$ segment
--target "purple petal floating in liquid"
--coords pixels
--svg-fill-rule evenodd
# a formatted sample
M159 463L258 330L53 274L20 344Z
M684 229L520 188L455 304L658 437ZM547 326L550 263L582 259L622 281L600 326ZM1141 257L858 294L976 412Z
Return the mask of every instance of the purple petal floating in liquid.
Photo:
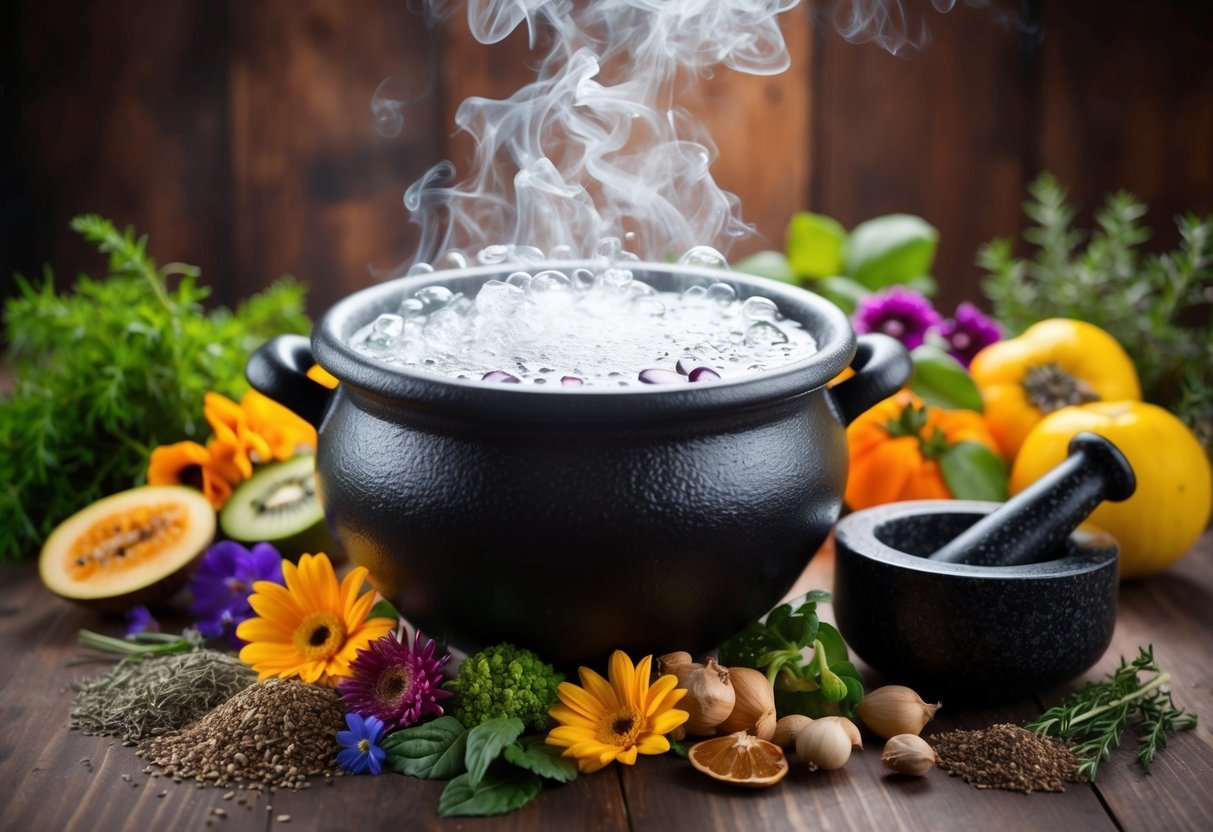
M501 383L521 383L519 378L502 370L493 370L484 374L482 381L496 382Z
M585 383L581 378L570 375L566 375L561 377L560 381L563 386L581 386Z
M704 366L699 366L692 370L688 376L690 382L718 380L721 378L720 374L708 367Z
M698 366L698 360L693 356L688 355L678 360L676 364L676 372L682 375L688 375Z
M651 384L674 384L686 382L684 376L677 372L672 370L657 368L651 368L640 371L638 378L642 383Z

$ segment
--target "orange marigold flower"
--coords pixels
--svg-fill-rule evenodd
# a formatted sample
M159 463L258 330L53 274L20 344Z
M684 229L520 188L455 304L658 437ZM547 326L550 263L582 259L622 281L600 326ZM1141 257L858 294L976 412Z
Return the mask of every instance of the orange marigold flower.
M315 449L317 442L316 430L312 425L278 402L255 391L251 391L243 397L241 404L250 430L265 442L266 453L272 458L280 461L290 459L302 449Z
M150 455L147 479L150 485L167 485L180 484L200 489L216 510L222 509L232 494L232 484L225 474L225 462L217 455L213 440L211 446L205 447L193 441L184 441L157 447Z

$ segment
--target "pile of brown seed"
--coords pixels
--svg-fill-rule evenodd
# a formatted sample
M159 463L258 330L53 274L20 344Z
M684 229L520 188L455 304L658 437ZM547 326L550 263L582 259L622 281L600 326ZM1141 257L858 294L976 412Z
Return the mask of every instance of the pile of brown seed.
M344 709L335 691L292 680L273 679L248 687L200 719L177 732L151 738L140 745L138 753L176 781L188 778L213 786L259 789L269 786L305 789L308 776L340 774L334 758L338 750L335 733L344 728Z
M978 788L996 788L1030 793L1034 791L1063 792L1067 783L1079 782L1078 771L1080 762L1064 743L1035 733L1013 724L1001 723L986 729L971 731L957 730L928 737L936 752L939 766L953 776L958 776Z

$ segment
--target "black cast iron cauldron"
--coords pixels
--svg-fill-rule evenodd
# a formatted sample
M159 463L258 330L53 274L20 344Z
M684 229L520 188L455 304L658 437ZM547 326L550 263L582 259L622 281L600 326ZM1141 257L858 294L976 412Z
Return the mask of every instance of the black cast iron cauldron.
M289 406L319 428L318 484L329 524L352 560L369 568L374 583L413 624L464 649L511 640L558 664L601 663L614 647L633 653L708 650L772 607L791 587L839 515L847 470L844 424L903 385L912 369L900 343L878 334L856 339L844 313L816 295L773 281L716 270L661 264L633 264L634 277L664 291L725 281L743 298L765 295L815 336L820 349L805 360L752 376L684 386L552 389L449 379L379 363L346 345L352 334L423 286L437 284L472 296L487 279L506 279L510 266L462 269L397 280L359 291L331 307L314 329L310 345L299 336L280 336L253 354L246 371L253 387ZM313 358L342 382L332 392L304 377ZM851 363L857 374L827 392L824 385Z

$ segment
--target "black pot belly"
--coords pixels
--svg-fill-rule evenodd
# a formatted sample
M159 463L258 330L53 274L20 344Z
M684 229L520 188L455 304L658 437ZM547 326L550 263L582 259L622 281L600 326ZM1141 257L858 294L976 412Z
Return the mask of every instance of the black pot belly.
M356 393L339 393L320 434L318 468L325 513L349 556L369 569L375 584L412 623L464 650L502 641L514 641L561 665L599 663L616 647L634 654L708 650L769 609L794 584L837 516L846 474L845 434L820 391L725 416L679 422L564 426L436 416Z

